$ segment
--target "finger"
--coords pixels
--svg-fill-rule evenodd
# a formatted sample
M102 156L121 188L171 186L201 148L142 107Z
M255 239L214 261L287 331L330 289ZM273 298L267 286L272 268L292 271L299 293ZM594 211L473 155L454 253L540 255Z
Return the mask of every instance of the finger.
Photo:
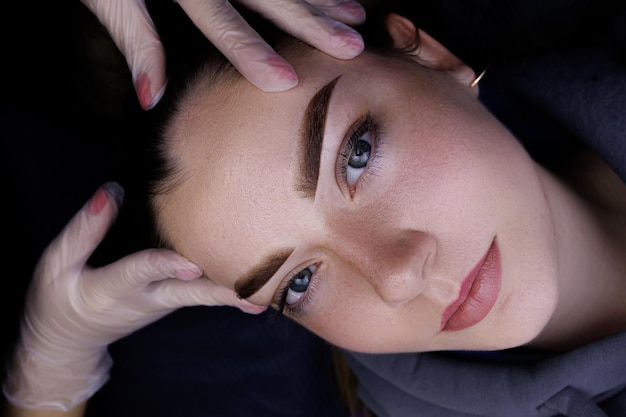
M82 0L101 21L124 56L130 69L137 96L142 107L147 110L155 106L163 95L167 81L165 63L165 55L163 47L155 27L144 2L140 0L120 0L98 1Z
M297 76L291 65L277 54L246 22L243 18L227 1L217 0L178 0L178 3L193 22L200 30L224 55L239 71L242 75L258 88L268 92L283 91L291 88L297 85Z
M329 17L335 20L337 20L350 25L358 25L364 23L366 18L366 13L364 8L358 1L352 0L308 0L309 3L325 13Z
M241 0L241 2L277 24L287 33L336 58L343 59L350 59L360 54L364 48L364 43L361 35L349 26L341 22L328 17L324 12L308 2L301 0L276 0L272 2L257 2L253 0Z
M102 286L104 292L113 297L117 296L121 297L138 290L142 291L147 285L170 278L177 278L181 280L192 280L202 276L201 268L177 253L166 249L147 249L129 255L109 265L92 271L92 280Z
M173 279L160 282L152 289L152 295L157 298L164 307L171 309L187 306L195 306L199 305L210 306L230 306L238 308L243 311L250 314L259 314L266 310L268 306L260 306L253 304L246 300L239 298L233 290L216 283L205 278L201 278L189 281L184 281Z
M89 257L101 242L115 219L123 200L124 192L123 188L117 183L107 183L98 189L91 198L75 215L50 245L46 249L43 262L48 270L54 275L54 270L64 269L70 267L81 269L87 261Z

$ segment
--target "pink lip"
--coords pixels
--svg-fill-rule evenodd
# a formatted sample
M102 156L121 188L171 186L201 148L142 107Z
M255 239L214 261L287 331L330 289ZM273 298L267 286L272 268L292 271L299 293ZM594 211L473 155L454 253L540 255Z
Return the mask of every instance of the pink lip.
M480 322L492 309L500 292L502 272L500 254L495 239L488 251L463 281L458 298L446 308L441 320L441 329L449 331L458 331L472 326Z

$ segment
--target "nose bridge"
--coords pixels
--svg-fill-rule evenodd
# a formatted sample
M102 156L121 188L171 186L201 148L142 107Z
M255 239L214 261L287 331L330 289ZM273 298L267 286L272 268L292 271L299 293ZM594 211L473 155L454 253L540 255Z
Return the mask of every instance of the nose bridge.
M376 233L366 233L360 236L352 233L337 241L339 254L362 278L366 280L384 302L391 306L398 306L414 298L424 289L425 283L423 272L426 261L434 252L434 239L424 232L409 230L399 231L389 230Z

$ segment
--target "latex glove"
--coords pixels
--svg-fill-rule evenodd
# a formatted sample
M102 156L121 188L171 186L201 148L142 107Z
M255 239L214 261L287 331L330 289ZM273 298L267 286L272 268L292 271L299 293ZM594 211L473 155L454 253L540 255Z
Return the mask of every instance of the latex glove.
M106 382L112 361L106 346L182 306L201 305L234 305L249 313L259 313L267 309L239 299L233 291L201 277L203 272L197 266L175 252L162 249L152 249L132 254L114 263L98 269L89 268L86 264L89 257L102 240L116 216L123 194L122 188L114 183L108 183L99 189L92 198L73 218L60 234L46 249L38 262L27 296L20 337L3 390L9 401L19 407L29 409L55 409L67 411L86 400Z
M291 65L278 55L245 21L228 0L178 0L179 5L202 32L252 84L265 91L271 92L287 90L297 85L297 76ZM360 54L364 47L362 36L347 25L364 23L366 13L360 3L354 0L239 0L242 4L271 20L287 32L332 56L341 59L350 59ZM131 71L137 95L143 108L148 109L156 105L164 93L166 82L165 54L157 32L143 0L81 0L98 18L107 29L117 46L123 54Z

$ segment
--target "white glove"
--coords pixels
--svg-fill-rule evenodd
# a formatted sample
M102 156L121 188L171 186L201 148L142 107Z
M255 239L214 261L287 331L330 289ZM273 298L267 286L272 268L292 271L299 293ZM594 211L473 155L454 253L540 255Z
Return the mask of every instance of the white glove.
M239 299L233 291L201 277L203 273L198 267L175 252L162 249L151 249L135 253L102 268L92 269L85 264L116 218L124 191L117 183L108 183L99 189L92 198L73 218L60 234L45 250L37 265L28 291L19 340L3 389L6 396L12 404L25 409L54 409L67 411L86 400L106 382L112 361L107 350L107 345L162 317L180 307L196 305L232 305L250 313L259 313L267 309Z
M252 84L265 91L271 92L287 90L297 85L297 76L292 66L277 54L245 21L227 0L178 0L179 5L202 32ZM350 59L360 54L364 47L362 36L346 24L361 24L365 19L365 12L361 4L354 0L238 0L242 4L277 24L287 32L332 56L341 59ZM166 83L165 54L157 32L143 0L81 0L103 24L124 56L131 71L137 95L143 108L148 109L157 104L164 92Z

